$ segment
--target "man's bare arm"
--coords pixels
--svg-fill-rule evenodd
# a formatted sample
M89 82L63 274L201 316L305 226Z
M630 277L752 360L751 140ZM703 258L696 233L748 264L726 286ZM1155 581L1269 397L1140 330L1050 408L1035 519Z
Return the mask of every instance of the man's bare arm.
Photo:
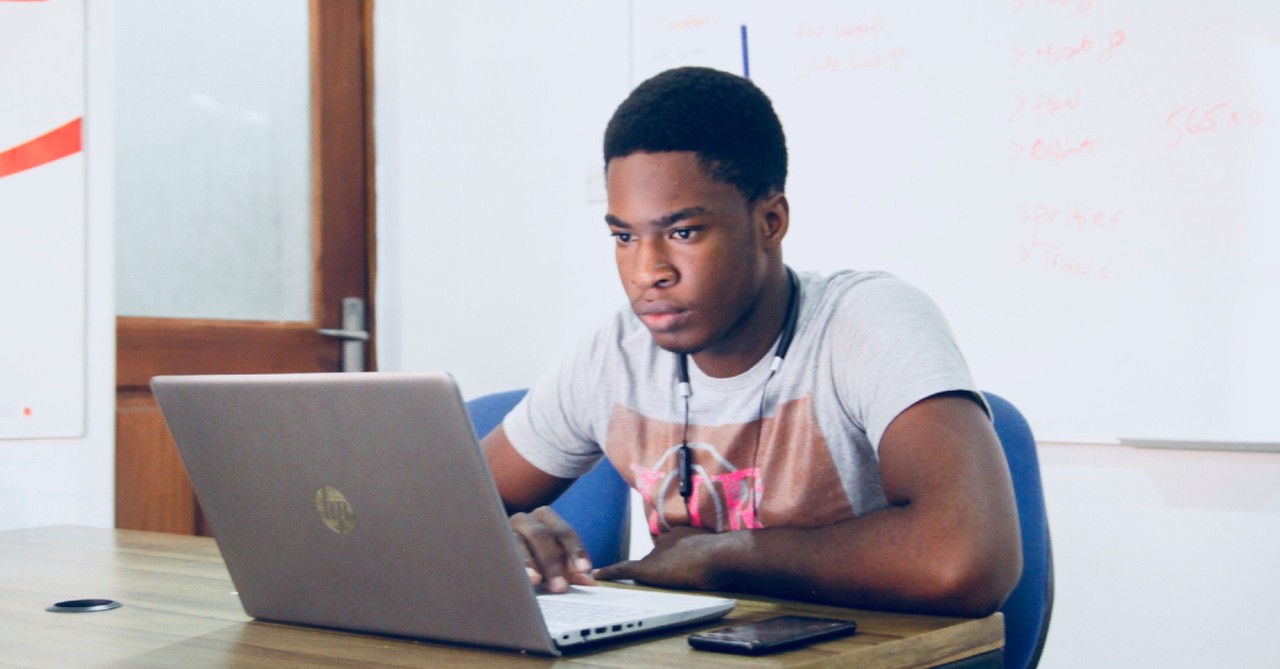
M576 532L547 505L561 494L573 483L573 479L564 479L550 475L528 462L512 445L500 424L482 441L482 447L514 531L520 540L517 544L533 585L544 584L550 592L564 592L569 584L592 585L596 582L590 575L592 564Z
M878 449L889 507L848 521L819 528L774 528L716 534L692 528L679 528L656 538L654 551L641 561L624 562L596 571L599 578L631 578L651 584L690 588L745 591L843 605L959 615L985 615L999 608L1021 574L1021 548L1016 507L1006 461L989 419L970 397L941 394L906 409L889 427Z

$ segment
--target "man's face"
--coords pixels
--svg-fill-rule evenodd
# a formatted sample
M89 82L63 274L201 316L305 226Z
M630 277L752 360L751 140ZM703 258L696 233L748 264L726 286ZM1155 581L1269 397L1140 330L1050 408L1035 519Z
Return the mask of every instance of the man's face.
M616 241L616 260L620 278L634 311L650 331L658 345L673 352L695 353L718 346L731 351L741 334L739 326L749 316L762 290L766 257L762 236L745 196L734 186L707 177L693 152L638 153L609 161L607 182L608 210L606 221Z

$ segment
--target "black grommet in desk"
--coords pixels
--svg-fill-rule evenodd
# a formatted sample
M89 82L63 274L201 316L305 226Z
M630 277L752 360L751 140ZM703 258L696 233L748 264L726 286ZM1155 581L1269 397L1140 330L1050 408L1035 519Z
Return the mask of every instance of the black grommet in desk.
M122 606L120 602L108 599L82 599L78 600L70 600L59 602L46 608L47 611L65 613L88 612L104 611L118 608Z

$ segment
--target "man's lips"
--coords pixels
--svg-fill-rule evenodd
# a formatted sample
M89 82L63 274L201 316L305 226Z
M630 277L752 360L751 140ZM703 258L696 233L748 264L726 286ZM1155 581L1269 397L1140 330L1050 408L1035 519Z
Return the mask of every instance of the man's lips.
M686 309L667 301L640 302L634 305L633 310L651 332L663 332L672 330L680 326L687 317L690 312Z

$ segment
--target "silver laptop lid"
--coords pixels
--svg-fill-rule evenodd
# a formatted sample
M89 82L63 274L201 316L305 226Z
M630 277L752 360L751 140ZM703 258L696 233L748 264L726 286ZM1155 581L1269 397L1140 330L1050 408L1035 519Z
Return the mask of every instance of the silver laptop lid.
M467 411L454 381L446 374L377 374L158 377L152 381L154 390L247 613L257 618L556 654L516 551L505 513L479 450Z

